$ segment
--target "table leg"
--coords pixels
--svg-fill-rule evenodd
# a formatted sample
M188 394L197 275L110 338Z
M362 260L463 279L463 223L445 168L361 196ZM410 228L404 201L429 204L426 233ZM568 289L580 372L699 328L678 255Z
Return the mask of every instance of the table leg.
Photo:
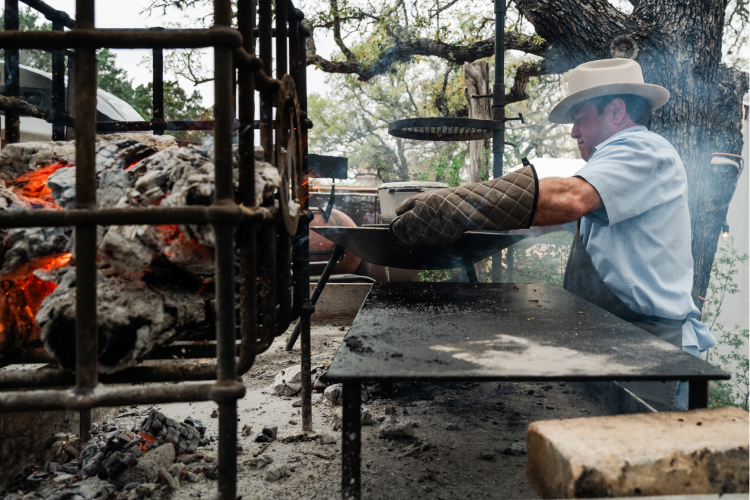
M361 405L361 387L360 382L343 382L343 414L342 437L342 500L359 500L361 496Z
M467 275L467 279L468 283L473 284L478 284L478 278L473 264L469 262L465 262L464 267Z
M708 405L708 381L700 380L702 381L692 380L689 384L689 393L688 410L706 408Z

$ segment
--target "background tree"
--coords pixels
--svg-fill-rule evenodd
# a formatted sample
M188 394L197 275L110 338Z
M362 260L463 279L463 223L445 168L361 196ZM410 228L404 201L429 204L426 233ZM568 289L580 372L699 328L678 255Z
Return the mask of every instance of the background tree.
M742 138L740 130L741 99L748 89L747 74L738 69L743 62L739 50L747 38L748 0L628 0L509 0L505 31L506 49L523 55L507 85L506 102L513 103L527 99L531 80L544 75L559 75L588 60L625 56L641 63L646 81L666 87L673 94L668 104L656 112L652 129L672 142L684 161L688 177L692 233L692 249L695 262L693 298L701 308L700 296L705 294L720 231L736 184L736 176L727 170L709 168L712 152L741 153ZM490 3L470 3L460 0L315 0L298 5L308 16L306 23L314 35L308 39L308 62L329 73L353 75L363 83L388 72L396 64L411 64L427 57L458 65L494 55L494 11ZM327 59L316 52L316 38L322 30L330 33L341 52ZM174 5L187 9L208 5L206 0L154 0L152 7L166 9Z

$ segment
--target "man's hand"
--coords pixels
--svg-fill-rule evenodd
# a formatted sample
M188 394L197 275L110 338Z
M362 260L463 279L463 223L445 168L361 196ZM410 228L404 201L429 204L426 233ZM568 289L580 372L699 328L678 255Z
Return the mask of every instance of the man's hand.
M526 162L527 166L490 181L453 188L446 188L417 195L401 203L396 209L396 213L401 216L392 222L391 231L399 240L411 245L425 245L445 246L460 238L465 230L505 230L524 229L530 227L534 214L537 197L537 176L532 166Z
M601 197L594 187L581 177L573 177L569 178L547 178L539 180L539 193L536 211L533 222L533 226L544 226L564 223L573 221L604 206Z

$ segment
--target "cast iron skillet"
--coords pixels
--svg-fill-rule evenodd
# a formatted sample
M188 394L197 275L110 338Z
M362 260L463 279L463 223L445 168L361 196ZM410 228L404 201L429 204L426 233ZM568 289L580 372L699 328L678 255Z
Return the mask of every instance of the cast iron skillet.
M496 231L467 231L460 239L445 247L429 246L410 246L402 242L390 233L388 224L359 227L340 227L320 226L309 228L335 244L351 252L360 258L373 264L397 268L425 270L457 268L480 261L532 235L530 230Z

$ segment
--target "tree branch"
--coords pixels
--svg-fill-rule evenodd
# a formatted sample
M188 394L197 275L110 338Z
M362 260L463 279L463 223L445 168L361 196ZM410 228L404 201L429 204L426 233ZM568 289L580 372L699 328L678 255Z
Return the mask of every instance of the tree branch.
M506 93L505 100L506 104L517 102L529 99L529 96L526 92L526 88L531 77L540 76L546 74L550 74L544 60L539 63L531 63L527 62L522 64L517 68L513 85L508 93Z
M360 62L348 59L344 61L333 61L327 60L315 53L315 47L312 37L308 37L308 63L319 67L327 73L356 74L360 81L367 81L374 77L387 72L394 63L406 61L417 55L437 57L459 65L494 55L494 37L466 45L457 45L423 38L396 41L391 47L385 49L377 60L371 63ZM548 48L547 42L537 37L533 37L513 32L505 32L506 50L517 50L530 54L542 56Z

